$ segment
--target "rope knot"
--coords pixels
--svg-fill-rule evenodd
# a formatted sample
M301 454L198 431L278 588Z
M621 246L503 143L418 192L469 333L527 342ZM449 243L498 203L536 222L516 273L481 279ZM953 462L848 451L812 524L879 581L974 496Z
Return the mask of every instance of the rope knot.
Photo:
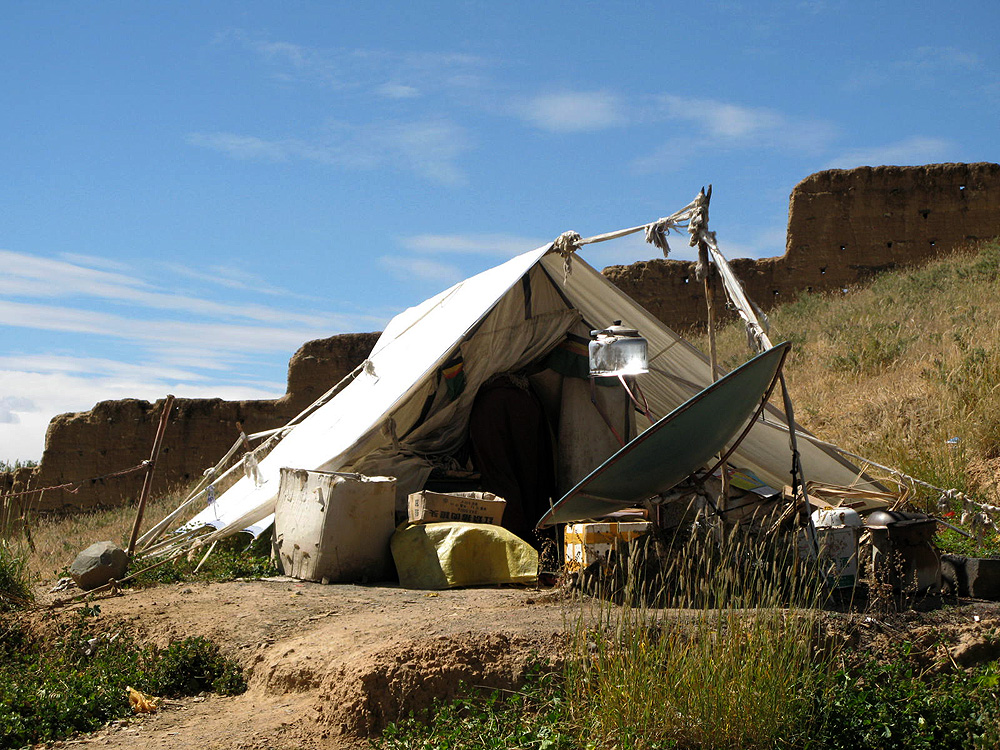
M579 233L572 231L568 231L563 233L553 241L553 249L563 257L564 261L564 283L571 273L571 263L573 254L578 250L581 245L582 237Z
M676 222L671 218L661 218L645 227L645 239L647 243L651 244L662 251L664 257L669 257L670 249L667 238L670 230L675 226Z

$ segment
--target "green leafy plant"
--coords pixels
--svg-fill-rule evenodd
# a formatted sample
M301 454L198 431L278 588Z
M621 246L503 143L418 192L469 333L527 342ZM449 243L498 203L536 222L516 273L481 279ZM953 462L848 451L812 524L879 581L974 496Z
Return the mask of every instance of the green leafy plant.
M110 720L131 714L125 688L131 686L151 694L180 696L211 689L230 695L245 691L245 681L237 665L219 654L218 648L201 637L175 642L162 651L138 645L128 634L103 631L99 624L100 608L96 605L79 608L75 617L44 638L28 631L24 625L10 616L0 621L0 728L0 748L18 748L34 743L51 741L79 732L91 731Z
M162 583L175 583L183 581L222 581L244 578L256 579L280 574L276 561L270 559L268 541L256 540L248 545L242 539L224 539L195 573L195 569L201 561L201 556L193 556L190 561L184 555L139 575L134 581L135 586L146 587ZM137 557L129 568L135 572L159 562L157 558Z
M222 656L217 645L201 637L194 637L171 643L167 648L152 654L152 666L147 677L150 690L158 695L171 696L189 695L209 690L224 695L238 695L246 690L246 682L241 671L234 663Z
M460 688L467 695L454 701L437 701L427 715L410 717L390 724L378 738L372 740L371 746L380 750L410 750L417 748L440 750L460 750L471 747L496 750L523 748L527 750L567 750L578 747L567 719L561 674L545 664L537 663L529 669L523 686L517 691Z
M850 750L941 750L973 748L996 748L1000 742L1000 702L997 689L997 663L993 663L970 671L920 675L902 655L885 663L868 663L851 670L843 669L832 675L826 688L817 694L809 732L809 747Z

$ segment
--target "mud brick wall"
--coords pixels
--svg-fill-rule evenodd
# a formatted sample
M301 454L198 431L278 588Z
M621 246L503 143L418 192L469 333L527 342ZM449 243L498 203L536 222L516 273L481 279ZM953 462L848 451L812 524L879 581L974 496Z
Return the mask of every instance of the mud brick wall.
M48 426L44 452L39 466L0 475L0 492L7 493L88 480L74 492L59 490L26 496L31 512L119 505L137 500L143 483L143 472L90 481L137 465L148 460L163 401L153 403L134 399L100 402L90 411L56 416ZM289 361L287 394L276 400L225 401L221 399L177 399L174 403L155 472L152 493L156 495L187 486L200 477L203 470L218 462L238 437L237 421L250 433L280 427L319 397L366 358L379 334L365 333L343 335L305 343Z
M800 291L827 291L851 287L884 270L910 265L949 251L972 241L1000 236L1000 165L991 163L943 164L914 167L866 167L849 170L830 170L814 174L801 181L791 193L786 251L783 256L758 260L736 259L730 260L751 299L764 308L794 298ZM695 280L693 263L663 259L604 269L605 276L670 326L680 330L703 326L707 318L702 284ZM721 285L716 284L717 307L724 298ZM720 237L720 246L725 253L725 237Z

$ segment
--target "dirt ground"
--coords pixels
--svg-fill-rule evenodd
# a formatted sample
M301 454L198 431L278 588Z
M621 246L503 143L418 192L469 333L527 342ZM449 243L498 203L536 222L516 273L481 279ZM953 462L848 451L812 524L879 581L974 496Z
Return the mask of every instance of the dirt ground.
M429 592L406 590L393 586L322 585L282 579L205 584L189 583L161 586L101 600L99 622L108 634L129 630L148 642L164 645L172 639L198 635L212 639L248 670L249 690L240 697L199 696L167 704L158 714L117 722L89 736L54 744L118 748L281 749L290 748L350 750L369 746L366 739L396 717L429 707L434 698L455 696L460 684L516 688L527 664L540 656L558 658L567 632L578 626L581 604L557 589L491 588ZM892 614L826 613L822 619L825 636L852 646L850 652L872 658L907 640L927 670L958 669L1000 658L1000 603L964 601L923 613L912 611ZM59 610L59 617L73 616L72 606Z
M199 635L213 640L246 669L250 688L240 697L201 696L170 703L157 714L116 723L92 735L53 746L76 744L106 748L367 748L365 737L399 716L429 707L434 698L455 696L460 684L516 688L527 664L536 657L556 656L571 613L564 595L524 588L489 588L423 592L387 586L322 585L287 579L205 584L193 583L160 586L100 600L99 626L109 634L129 630L148 642L165 646L171 639ZM73 607L66 607L59 616L73 616Z

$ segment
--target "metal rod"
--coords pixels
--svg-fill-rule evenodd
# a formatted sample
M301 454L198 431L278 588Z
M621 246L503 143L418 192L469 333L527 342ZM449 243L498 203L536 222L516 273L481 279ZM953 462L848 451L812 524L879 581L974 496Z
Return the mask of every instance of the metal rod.
M168 394L165 398L161 414L140 496L135 520L126 552L128 557L132 557L140 529L146 503L151 489L152 479L170 412L174 399L173 395Z

